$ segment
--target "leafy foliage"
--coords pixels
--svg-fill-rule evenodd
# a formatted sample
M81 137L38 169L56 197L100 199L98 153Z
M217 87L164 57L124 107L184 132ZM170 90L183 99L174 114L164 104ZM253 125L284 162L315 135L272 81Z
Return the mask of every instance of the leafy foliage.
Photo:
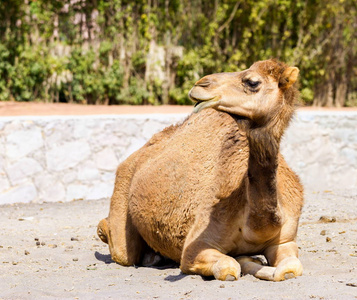
M2 0L0 4L0 100L67 102L98 104L190 104L186 94L197 79L210 73L245 69L255 61L275 57L301 69L301 97L308 104L332 106L355 105L357 97L356 63L357 57L357 5L355 0L243 0L239 1L231 0L170 0L163 1L95 0Z

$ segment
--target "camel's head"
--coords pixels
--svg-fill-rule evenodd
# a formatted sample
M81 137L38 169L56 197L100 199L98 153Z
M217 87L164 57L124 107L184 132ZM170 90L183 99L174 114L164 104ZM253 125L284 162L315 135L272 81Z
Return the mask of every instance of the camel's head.
M290 67L280 62L273 60L255 62L249 69L240 72L212 74L204 77L195 83L194 87L190 90L189 95L190 99L196 102L194 112L198 112L205 108L211 108L247 118L254 121L264 120L270 116L278 114L280 110L284 110L286 106L293 107L298 94L297 89L293 86L298 77L299 69L295 67Z

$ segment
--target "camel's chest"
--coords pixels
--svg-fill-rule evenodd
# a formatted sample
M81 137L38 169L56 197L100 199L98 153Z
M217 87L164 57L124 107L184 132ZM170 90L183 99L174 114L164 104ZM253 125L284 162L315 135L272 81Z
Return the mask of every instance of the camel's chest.
M249 216L249 209L244 208L236 215L239 216L236 220L225 226L227 233L230 231L230 235L226 233L226 239L222 240L222 244L226 247L225 249L227 253L233 256L245 255L254 254L261 254L266 247L270 245L272 241L276 239L278 231L272 229L268 227L257 230L250 228L248 224Z
M232 239L230 243L231 247L228 252L231 256L249 255L258 254L262 254L262 253L267 246L268 246L270 239L263 239L258 236L254 236L249 232L244 234L244 231L249 231L248 229L246 230L243 229L242 232L240 232ZM269 237L269 234L264 235Z

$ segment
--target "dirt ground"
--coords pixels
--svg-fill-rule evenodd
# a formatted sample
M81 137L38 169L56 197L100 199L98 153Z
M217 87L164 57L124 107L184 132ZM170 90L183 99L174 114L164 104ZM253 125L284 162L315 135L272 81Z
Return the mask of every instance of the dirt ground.
M113 262L110 258L108 247L96 237L96 226L99 220L107 216L109 208L109 199L94 201L77 201L66 203L22 204L1 206L0 230L0 299L184 299L357 299L357 189L348 191L329 191L307 194L298 235L298 243L300 247L300 257L304 267L304 275L298 278L276 283L259 280L251 276L244 276L236 282L222 282L195 275L183 275L175 264L163 268L123 267Z
M102 105L86 105L74 104L56 103L52 104L27 102L0 102L0 116L37 116L60 115L95 115L118 114L141 114L164 113L190 113L194 106L176 106L172 105L152 106L141 106L119 105L110 106Z
M113 114L141 114L164 113L188 113L192 112L193 106L161 105L163 106L141 106L119 105L112 106L98 105L87 105L73 104L57 103L53 104L26 102L8 102L0 101L0 116L35 116L58 115L90 115ZM302 110L316 110L327 111L331 110L348 111L357 110L357 107L351 108L327 108L305 107L301 107Z

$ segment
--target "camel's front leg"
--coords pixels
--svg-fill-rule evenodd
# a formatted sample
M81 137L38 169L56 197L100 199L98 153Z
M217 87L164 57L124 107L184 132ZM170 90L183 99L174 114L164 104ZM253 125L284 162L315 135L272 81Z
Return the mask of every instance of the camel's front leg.
M249 274L254 276L257 278L265 280L274 281L274 276L276 269L275 267L265 266L260 260L247 256L243 256L236 258L236 259L239 263L241 267L243 275L244 274Z
M239 264L236 260L231 257L226 255L202 242L196 241L190 244L184 248L181 260L180 269L181 267L182 272L190 274L199 274L205 276L214 276L216 279L229 281L236 280L240 277L241 269Z
M245 256L239 257L235 259L240 263L242 270L242 274L249 274L261 279L272 281L281 281L299 276L302 274L302 265L300 261L297 257L297 246L295 242L290 242L285 244L271 246L266 249L265 254L270 266L265 266L258 260L251 257Z
M298 248L295 242L290 242L278 245L274 245L267 248L264 253L268 261L271 266L276 267L273 278L274 281L280 281L296 277L302 275L303 269L302 265L298 257Z

